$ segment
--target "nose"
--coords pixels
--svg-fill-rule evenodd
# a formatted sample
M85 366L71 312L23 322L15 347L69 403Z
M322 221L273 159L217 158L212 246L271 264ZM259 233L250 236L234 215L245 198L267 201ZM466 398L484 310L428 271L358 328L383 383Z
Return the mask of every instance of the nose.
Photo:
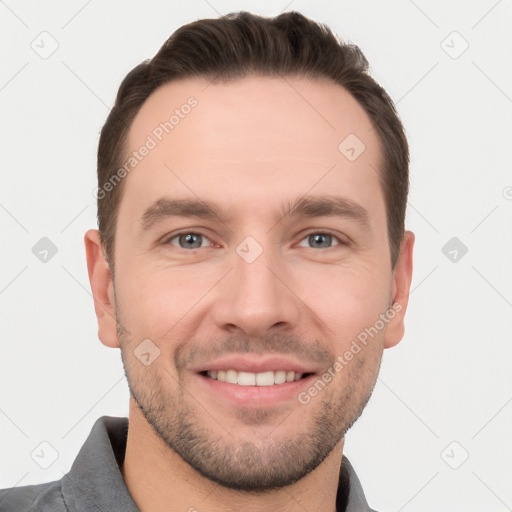
M279 329L285 331L294 330L300 317L301 301L294 293L292 279L283 262L270 250L265 250L253 261L244 258L235 252L233 259L233 268L226 279L222 280L216 290L213 314L214 320L220 329L227 330L234 334L240 331L251 337L262 337L271 330Z

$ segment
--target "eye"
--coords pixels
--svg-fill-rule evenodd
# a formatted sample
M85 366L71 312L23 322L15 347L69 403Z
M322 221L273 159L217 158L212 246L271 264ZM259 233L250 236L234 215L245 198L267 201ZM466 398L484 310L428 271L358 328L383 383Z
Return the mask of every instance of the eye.
M166 245L172 245L185 250L190 250L213 246L208 237L200 233L194 232L185 232L174 235L163 242ZM298 245L316 249L328 249L332 247L349 245L338 236L326 231L318 231L310 233L303 238ZM309 245L304 245L305 243Z
M176 245L173 241L176 240L178 241L178 246L183 249L197 249L202 247L211 246L212 244L203 245L203 242L207 241L211 242L207 237L199 233L191 232L185 232L174 236L165 241L165 244Z
M304 238L302 240L311 245L307 246L313 248L318 248L323 249L332 247L334 242L336 242L334 246L343 245L348 245L338 237L328 232L319 231L310 233ZM304 246L301 241L300 246Z

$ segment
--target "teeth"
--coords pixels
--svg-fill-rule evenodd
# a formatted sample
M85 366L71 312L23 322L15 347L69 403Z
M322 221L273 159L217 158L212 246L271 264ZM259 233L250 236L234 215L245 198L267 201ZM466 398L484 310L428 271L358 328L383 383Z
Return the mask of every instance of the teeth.
M256 374L247 372L238 372L237 383L241 385L247 386L252 385L252 386L256 385Z
M282 384L286 382L291 382L300 380L304 374L291 371L286 371L282 370L276 371L270 371L258 373L253 373L241 371L240 372L231 369L226 371L221 370L217 371L207 371L207 376L215 380L245 386L270 386L276 384Z
M273 385L274 383L274 372L272 371L269 371L265 372L256 374L256 385L259 386L266 386Z
M238 383L237 382L238 374L239 373L234 370L227 370L226 373L226 382L234 384Z
M281 384L286 382L286 376L287 372L283 371L277 371L276 373L275 371L274 380L275 384Z

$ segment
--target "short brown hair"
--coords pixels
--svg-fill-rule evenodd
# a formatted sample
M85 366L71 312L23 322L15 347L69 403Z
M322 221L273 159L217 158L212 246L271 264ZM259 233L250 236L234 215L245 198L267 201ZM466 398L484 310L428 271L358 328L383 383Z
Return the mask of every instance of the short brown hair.
M392 269L397 261L401 241L404 235L405 214L409 184L409 150L403 127L392 101L387 93L370 75L368 61L360 49L355 45L342 42L327 26L315 22L296 12L288 12L273 18L263 17L242 11L228 14L217 19L201 19L183 26L174 32L151 60L146 60L130 71L121 84L113 107L101 131L98 150L98 186L102 193L98 198L98 224L107 259L113 272L116 226L124 179L106 191L100 188L114 178L126 155L128 134L132 121L147 98L161 85L179 79L202 77L221 82L256 74L269 76L292 75L317 79L328 78L347 90L365 110L378 134L383 154L382 165L379 175L385 198Z

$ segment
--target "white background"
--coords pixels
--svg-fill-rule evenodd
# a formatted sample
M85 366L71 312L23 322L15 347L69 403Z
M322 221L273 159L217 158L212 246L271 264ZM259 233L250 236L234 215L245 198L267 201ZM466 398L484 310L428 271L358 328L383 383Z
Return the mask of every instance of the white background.
M359 45L369 59L373 74L396 102L411 145L411 189L406 226L417 234L414 276L404 341L385 353L380 378L366 412L347 436L345 451L358 473L371 506L382 511L504 511L512 508L512 388L511 384L512 242L512 190L511 155L512 74L510 69L512 12L511 0L447 1L240 2L218 0L182 2L90 1L46 2L5 0L0 3L0 81L1 133L0 242L2 249L0 276L1 347L0 364L0 488L56 480L67 472L96 419L102 415L128 415L128 392L118 350L107 349L99 342L86 268L82 234L97 223L93 190L96 184L96 152L99 133L123 76L144 59L153 56L167 37L184 23L241 9L268 16L293 9L329 26L341 37ZM30 455L45 440L60 454L48 469L39 468ZM46 264L31 252L40 238L49 237L59 250ZM464 243L469 252L454 263L440 250L454 236ZM45 30L58 44L57 50L45 60L33 48Z

